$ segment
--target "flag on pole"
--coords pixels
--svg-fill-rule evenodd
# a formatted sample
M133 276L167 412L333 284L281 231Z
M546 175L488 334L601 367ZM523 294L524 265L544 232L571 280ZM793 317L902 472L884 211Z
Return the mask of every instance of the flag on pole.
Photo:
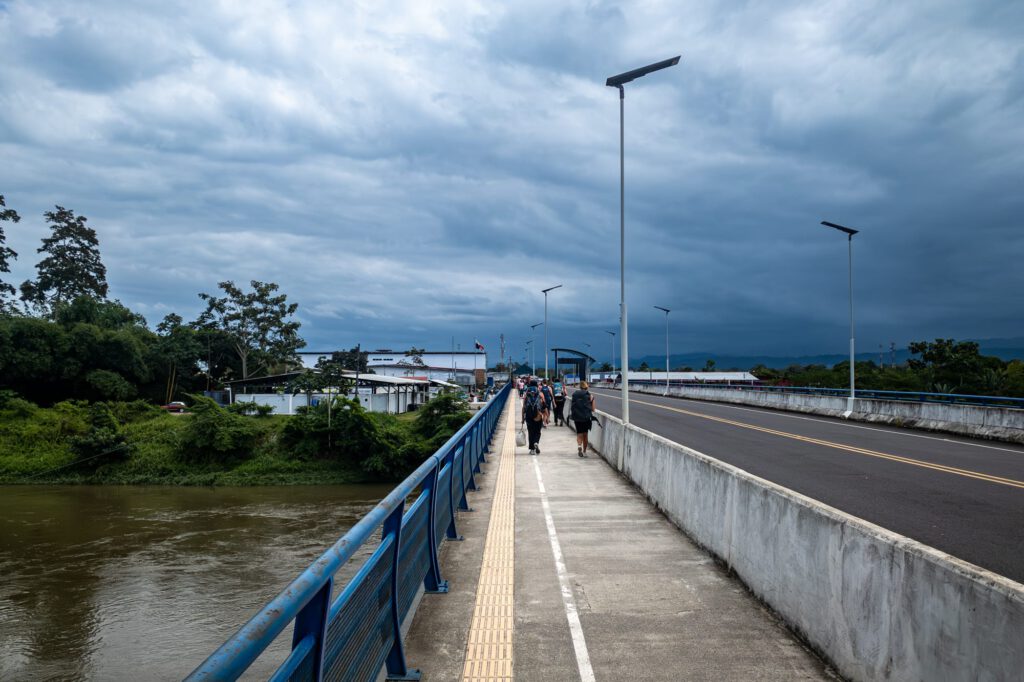
M475 340L475 349L478 350L482 351L484 350L484 346L476 339Z

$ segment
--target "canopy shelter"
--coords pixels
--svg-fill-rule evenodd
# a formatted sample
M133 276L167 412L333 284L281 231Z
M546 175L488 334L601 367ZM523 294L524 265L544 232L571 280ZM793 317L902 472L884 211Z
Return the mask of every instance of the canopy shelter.
M594 358L578 350L567 348L551 348L555 355L555 365L556 375L561 376L568 374L574 374L582 380L588 379L591 367L596 361ZM563 371L563 366L572 371Z

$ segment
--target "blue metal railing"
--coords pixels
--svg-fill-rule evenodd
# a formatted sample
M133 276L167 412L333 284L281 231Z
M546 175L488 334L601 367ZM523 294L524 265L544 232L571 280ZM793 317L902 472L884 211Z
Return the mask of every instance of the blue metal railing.
M407 668L400 629L414 602L421 583L427 592L447 592L447 582L442 579L437 555L442 538L460 539L456 527L456 510L468 510L466 491L475 489L474 473L478 473L512 386L506 385L488 404L374 508L190 674L187 680L236 680L293 621L292 649L271 680L375 680L384 665L389 680L419 680L418 671ZM332 599L334 574L366 543L376 536L377 528L381 528L379 544L336 599ZM419 488L419 493L406 512L406 500Z
M1024 410L1024 398L926 392L861 389L857 388L856 398L917 402L1015 408ZM844 397L849 395L849 388L835 388L779 386L748 384L731 384L680 382L671 382L671 387L696 387L752 391ZM635 379L631 377L630 384L658 386L664 387L664 380Z

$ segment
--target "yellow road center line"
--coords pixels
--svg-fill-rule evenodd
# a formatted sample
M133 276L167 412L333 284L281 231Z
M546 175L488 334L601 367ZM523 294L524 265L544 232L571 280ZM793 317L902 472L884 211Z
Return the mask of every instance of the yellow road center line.
M515 470L515 448L514 429L515 401L510 397L504 414L503 436L494 493L473 617L471 623L461 682L484 682L511 681L513 677L514 586Z
M1024 489L1024 481L938 464L920 460L814 438L705 414L640 400L634 400L638 403L735 426L801 441L897 462L1003 485Z

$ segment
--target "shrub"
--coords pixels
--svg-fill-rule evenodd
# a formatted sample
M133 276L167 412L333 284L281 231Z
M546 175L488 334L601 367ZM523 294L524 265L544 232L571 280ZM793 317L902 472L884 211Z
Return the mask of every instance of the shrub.
M267 417L272 415L274 409L272 405L258 404L254 402L244 401L246 402L236 402L229 405L225 408L230 412L241 415L254 415L258 417Z
M250 455L255 444L257 432L252 423L240 415L229 412L219 406L211 398L192 394L193 405L181 438L179 454L184 460L192 462L224 463L237 458Z
M361 463L363 459L393 446L392 442L382 434L373 415L367 413L357 401L335 396L329 416L326 401L314 407L303 408L287 422L281 433L281 445L291 456L309 459L318 457L355 464Z
M94 469L104 464L125 459L130 450L120 425L107 405L103 403L95 403L87 408L88 429L84 433L70 437L69 441L72 451L78 460L77 464L79 468Z

